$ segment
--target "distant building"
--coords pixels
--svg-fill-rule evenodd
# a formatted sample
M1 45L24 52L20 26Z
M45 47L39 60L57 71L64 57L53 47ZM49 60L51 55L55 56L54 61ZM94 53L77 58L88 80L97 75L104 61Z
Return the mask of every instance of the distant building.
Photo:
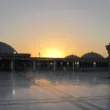
M106 46L106 48L108 52L109 56L108 58L104 58L103 56L98 53L94 52L90 52L85 54L81 57L79 57L75 55L69 55L64 58L49 58L35 57L31 57L31 54L23 53L18 53L14 48L7 44L2 42L0 42L0 71L3 70L12 71L25 70L30 69L34 71L38 69L42 69L57 70L72 70L76 71L95 70L110 70L110 44Z
M0 54L14 54L14 52L18 53L17 52L14 48L7 44L2 42L0 42Z
M23 70L25 65L28 63L25 64L24 62L25 62L29 59L31 55L26 53L18 53L14 48L7 44L3 42L0 42L0 70L6 70L7 71L17 69L18 70L22 69Z
M7 44L3 42L0 42L0 57L3 58L13 58L14 55L17 59L18 57L21 58L28 58L32 55L23 53L18 53L14 48Z

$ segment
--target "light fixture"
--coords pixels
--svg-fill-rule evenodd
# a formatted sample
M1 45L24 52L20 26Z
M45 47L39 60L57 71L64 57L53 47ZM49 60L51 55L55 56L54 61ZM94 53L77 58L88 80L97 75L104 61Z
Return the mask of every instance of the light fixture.
M94 65L96 65L96 62L94 62Z
M16 52L13 53L16 54Z

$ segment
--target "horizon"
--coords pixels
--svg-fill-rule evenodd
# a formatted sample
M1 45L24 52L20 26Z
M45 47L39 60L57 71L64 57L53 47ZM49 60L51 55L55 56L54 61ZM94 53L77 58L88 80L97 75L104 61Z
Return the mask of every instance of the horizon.
M57 57L57 58L61 57L63 58L69 55L76 55L80 57L86 53L91 52L95 52L100 54L105 57L109 56L108 55L108 54L105 47L110 41L110 31L109 33L110 27L110 1L108 0L102 1L104 0L90 0L92 1L84 0L50 0L18 0L1 0L0 3L0 11L1 15L0 20L0 41L4 42L10 45L15 48L18 52L19 53L30 53L33 57L37 57L39 56L39 52L41 53L40 57Z
M95 53L101 55L102 57L107 58L109 55L107 57L105 57L99 53L92 51L91 52L87 52L82 55L82 56L79 56L72 53L72 54L67 55L63 57L59 57L60 54L56 51L56 54L54 54L54 51L52 49L53 53L51 54L51 56L49 56L49 52L47 53L47 56L41 56L41 53L40 52L38 53L39 55L38 56L32 56L31 53L21 53L21 52L19 52L13 47L12 46L5 42L0 41L0 43L6 44L7 45L14 49L15 51L13 54L17 53L17 54L30 54L32 58L33 57L34 58L35 57L35 58L64 58L68 56L74 55L73 56L76 56L80 58L85 55L89 53ZM108 45L110 45L110 43ZM107 45L106 45L107 46ZM106 50L107 51L107 50ZM58 53L58 54L57 54ZM58 55L59 54L59 55Z

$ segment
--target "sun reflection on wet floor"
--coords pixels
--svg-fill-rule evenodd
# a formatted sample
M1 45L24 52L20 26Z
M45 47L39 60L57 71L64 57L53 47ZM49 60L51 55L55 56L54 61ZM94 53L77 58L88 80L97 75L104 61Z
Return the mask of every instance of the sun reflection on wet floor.
M8 75L3 73L0 74L0 78L2 78L2 80L0 80L0 98L1 96L0 104L3 103L7 106L9 105L13 105L12 106L17 104L21 106L21 104L22 104L30 106L33 104L46 104L50 106L50 105L54 104L59 104L61 107L62 109L61 103L62 103L64 107L64 102L68 106L72 105L82 109L87 107L85 106L91 106L96 110L102 109L104 107L100 108L99 101L100 102L101 100L101 103L110 102L109 100L110 98L110 93L107 91L110 91L109 86L108 80L107 79L99 78L105 76L106 78L107 74L105 71L102 75L102 73L85 73L87 72L79 73L75 73L74 71L74 78L73 76L73 72L68 72L68 75L63 72L22 72L24 73L18 72L20 73L8 73ZM97 105L92 104L92 102L95 100L97 103Z
M45 79L37 79L39 80L35 80L35 83L46 84L44 85L51 84L51 83L49 80Z

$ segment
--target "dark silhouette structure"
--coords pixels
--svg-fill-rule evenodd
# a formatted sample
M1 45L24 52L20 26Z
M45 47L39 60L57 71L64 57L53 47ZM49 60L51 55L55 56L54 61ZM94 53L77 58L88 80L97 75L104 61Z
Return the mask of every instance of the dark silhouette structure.
M98 53L94 52L90 52L85 54L81 57L79 57L75 55L69 55L64 58L49 58L35 57L31 57L31 54L23 53L18 53L14 48L7 44L2 42L0 42L0 70L14 71L32 69L34 71L38 69L43 70L43 69L56 70L69 70L80 71L91 70L110 70L110 44L106 46L106 48L109 54L109 58L105 58L101 55Z
M86 59L103 59L105 58L101 55L95 52L92 52L84 54L81 58Z
M31 58L30 57L30 54L22 53L18 53L14 48L7 44L2 42L0 42L0 70L4 70L7 71L16 69L19 70L23 70L25 68L24 61L26 64L27 59Z
M108 58L110 58L110 42L109 45L106 45L106 49L107 49L109 55Z
M14 48L7 44L2 42L0 42L0 54L14 54L14 52L18 53L17 52Z

